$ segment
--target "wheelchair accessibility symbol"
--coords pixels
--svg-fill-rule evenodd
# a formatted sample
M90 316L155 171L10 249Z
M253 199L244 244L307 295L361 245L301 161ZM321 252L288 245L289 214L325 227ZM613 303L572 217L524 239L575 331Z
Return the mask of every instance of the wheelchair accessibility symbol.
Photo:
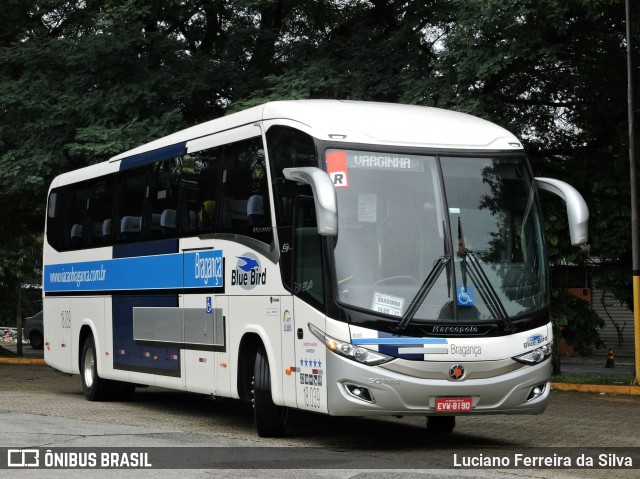
M212 298L209 296L207 296L206 299L206 313L209 314L212 312Z
M458 306L475 306L474 295L474 288L470 286L465 287L463 286L458 286L456 291L457 303Z

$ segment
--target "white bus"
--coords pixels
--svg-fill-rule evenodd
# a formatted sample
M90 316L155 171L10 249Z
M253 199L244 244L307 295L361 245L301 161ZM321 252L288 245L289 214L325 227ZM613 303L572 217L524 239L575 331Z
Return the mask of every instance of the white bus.
M551 190L566 200L572 244L586 243L588 210L579 192L561 181L533 177L521 143L509 132L488 122L465 114L425 107L359 102L313 100L272 102L189 128L134 149L102 163L60 175L53 181L48 195L43 274L45 362L56 369L81 376L83 392L90 401L130 397L136 386L151 385L253 402L258 435L279 436L285 432L288 407L339 416L426 415L429 431L451 432L457 414L541 414L548 401L552 336L545 243L537 189Z

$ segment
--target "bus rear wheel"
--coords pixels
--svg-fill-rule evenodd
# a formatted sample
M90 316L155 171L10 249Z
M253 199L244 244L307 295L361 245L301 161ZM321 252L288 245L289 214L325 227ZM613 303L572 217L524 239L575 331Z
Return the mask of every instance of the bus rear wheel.
M98 375L95 343L92 336L88 336L83 343L80 368L82 382L83 392L86 398L91 401L101 401L109 399L111 386L110 382L102 378Z
M98 374L97 367L95 342L92 336L88 336L84 341L80 367L83 391L86 398L91 401L105 401L109 400L126 401L131 399L135 391L135 385L130 383L103 379Z
M428 416L427 419L427 429L429 433L440 434L447 434L452 433L455 426L455 416Z
M269 364L266 352L263 346L259 346L255 361L253 383L253 392L254 412L257 431L260 437L281 437L285 432L288 413L288 408L275 405L272 398L271 383Z

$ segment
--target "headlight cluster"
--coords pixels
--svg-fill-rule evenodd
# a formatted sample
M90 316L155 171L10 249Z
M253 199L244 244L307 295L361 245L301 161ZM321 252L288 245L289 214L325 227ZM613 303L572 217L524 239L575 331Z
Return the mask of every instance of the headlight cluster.
M551 355L552 349L552 343L550 343L518 356L512 358L517 361L522 363L531 365L540 363L546 359Z
M320 340L324 343L327 348L335 353L354 361L369 365L378 365L390 361L395 358L390 356L358 346L355 346L351 343L340 341L327 335L313 324L308 323L310 331Z

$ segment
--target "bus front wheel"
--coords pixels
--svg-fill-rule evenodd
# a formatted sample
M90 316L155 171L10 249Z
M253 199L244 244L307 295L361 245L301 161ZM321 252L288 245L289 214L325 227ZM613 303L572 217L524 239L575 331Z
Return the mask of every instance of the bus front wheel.
M260 437L278 437L283 435L285 431L287 419L287 408L282 406L275 405L272 398L271 383L269 364L266 352L263 346L260 346L257 352L255 362L253 382L253 392L254 412L257 431Z

